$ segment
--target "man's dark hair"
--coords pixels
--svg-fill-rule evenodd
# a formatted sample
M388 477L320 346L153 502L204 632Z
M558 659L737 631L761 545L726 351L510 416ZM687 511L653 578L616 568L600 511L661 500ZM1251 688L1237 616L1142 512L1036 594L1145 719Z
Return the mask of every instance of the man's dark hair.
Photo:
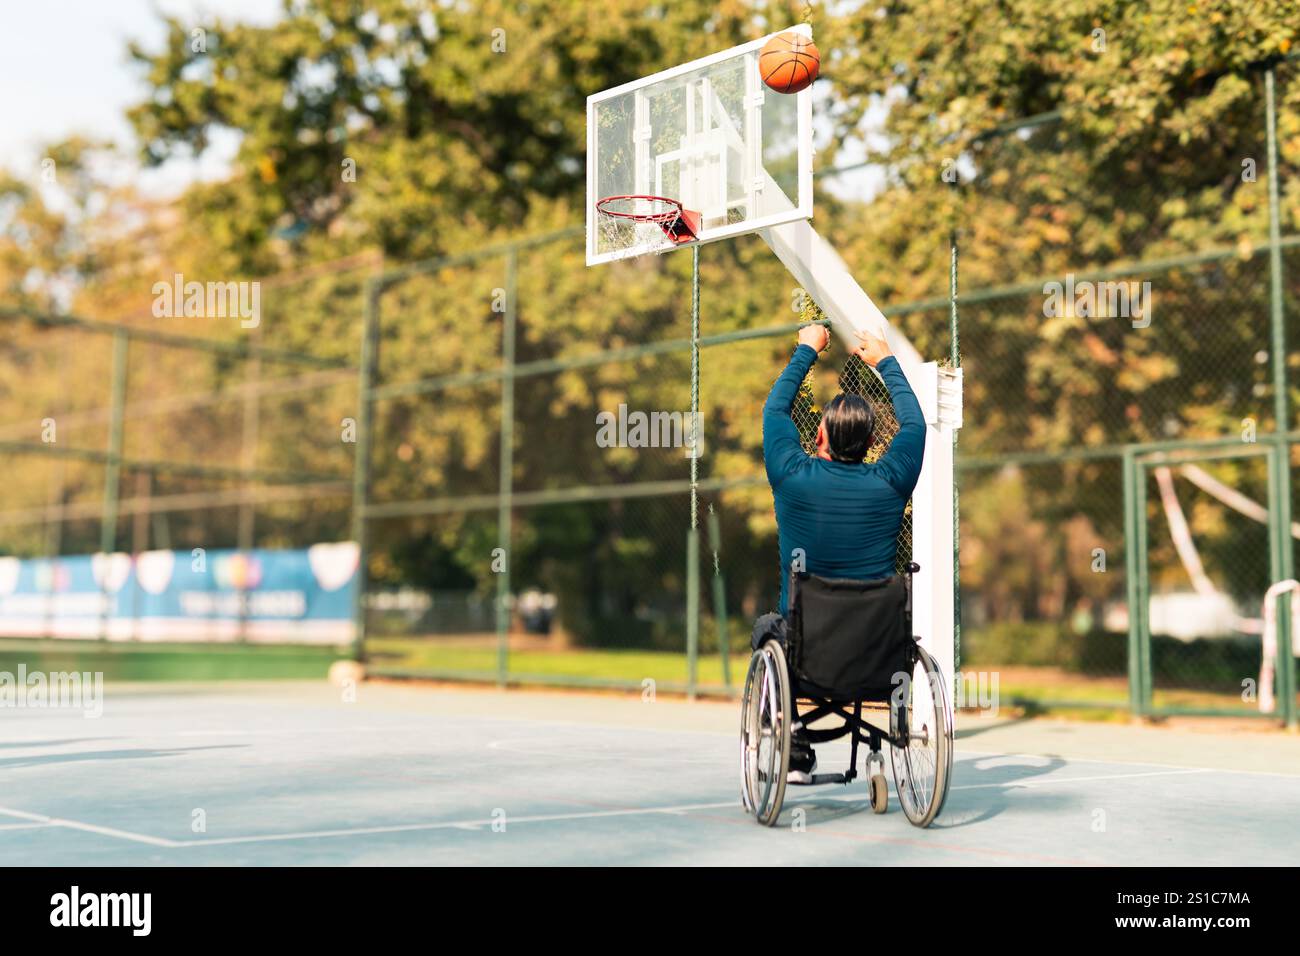
M825 424L831 458L836 461L851 463L862 463L871 444L874 427L874 411L870 403L860 396L852 393L841 393L828 402L824 409L822 420Z

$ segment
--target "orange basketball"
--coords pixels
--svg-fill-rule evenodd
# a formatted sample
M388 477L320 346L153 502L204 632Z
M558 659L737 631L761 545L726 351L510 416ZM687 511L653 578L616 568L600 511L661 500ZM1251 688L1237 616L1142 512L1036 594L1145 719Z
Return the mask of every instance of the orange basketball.
M773 37L763 46L759 58L760 75L767 86L780 93L796 93L806 88L817 78L820 62L820 54L812 40L796 32L786 32Z

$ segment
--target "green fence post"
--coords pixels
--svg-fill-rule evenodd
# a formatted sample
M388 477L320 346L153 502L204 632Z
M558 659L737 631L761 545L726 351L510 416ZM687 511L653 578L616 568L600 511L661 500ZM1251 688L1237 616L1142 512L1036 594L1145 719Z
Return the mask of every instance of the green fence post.
M509 601L511 585L511 566L514 412L514 375L517 313L516 302L517 290L518 254L517 248L511 248L507 254L506 297L502 339L502 384L500 435L500 467L498 497L498 546L504 558L503 570L498 574L496 608L497 650L497 684L503 688L507 684L509 664L508 634L509 630Z
M1291 575L1283 570L1285 558L1291 547L1290 527L1279 520L1281 505L1281 490L1287 479L1284 473L1289 454L1287 444L1284 437L1266 446L1267 482L1269 534L1269 567L1270 583L1287 580ZM1285 601L1289 594L1281 594L1276 607L1277 653L1275 664L1275 689L1279 715L1288 727L1294 726L1295 718L1293 672L1291 667L1289 606ZM1256 688L1258 694L1263 688Z
M1153 708L1153 670L1150 619L1149 532L1147 513L1148 494L1147 469L1144 463L1138 460L1134 477L1135 489L1135 508L1139 599L1137 609L1139 642L1138 647L1140 706L1141 715L1149 715Z
M1137 572L1136 559L1136 547L1133 516L1134 498L1132 475L1133 457L1131 452L1125 451L1122 457L1121 468L1123 511L1123 529L1125 556L1125 578L1128 619L1127 663L1130 707L1131 712L1137 713L1135 654L1137 639L1135 610L1138 597L1136 585Z
M115 552L118 514L118 500L124 441L124 408L126 397L129 351L129 339L123 330L113 332L113 356L110 407L110 422L105 470L104 497L101 524L100 552L106 559ZM108 636L108 606L107 573L104 574L101 592L100 639L105 641Z
M1285 435L1277 438L1270 457L1270 495L1269 510L1272 521L1269 534L1273 540L1273 577L1275 582L1294 579L1293 541L1291 533L1291 512L1290 503L1291 487L1289 461L1290 447ZM1293 594L1285 592L1279 596L1275 617L1277 628L1276 695L1280 702L1280 715L1286 727L1293 730L1297 728L1296 685L1297 678L1292 633L1293 616L1292 611Z
M380 298L385 284L379 279L372 279L367 283L362 336L356 429L356 446L354 458L352 534L358 548L357 586L354 595L353 618L354 622L353 659L359 661L365 661L366 614L365 601L368 580L368 537L367 512L371 478L371 436L373 416L373 402L372 391L376 374L380 319Z
M1265 74L1269 214L1270 306L1272 375L1273 379L1276 453L1270 458L1270 515L1275 518L1269 529L1275 558L1273 583L1294 577L1293 546L1291 536L1291 488L1289 444L1286 437L1290 427L1286 355L1279 187L1275 72L1271 67ZM1279 596L1277 608L1277 695L1281 703L1281 715L1288 729L1297 727L1295 671L1292 643L1292 598L1289 593Z
M708 522L710 545L713 554L714 574L712 581L712 590L723 682L724 686L729 688L731 684L729 664L729 641L725 594L725 585L720 568L720 519L710 503Z
M57 478L50 486L44 549L45 557L52 563L61 555L64 525L64 499L66 484L66 467L63 459L56 459L54 465ZM45 630L41 636L54 638L53 619L53 600L56 584L56 575L50 575L48 586L45 593Z
M260 426L260 402L258 389L262 376L262 358L260 352L254 351L246 358L245 394L243 402L240 468L247 472L256 471ZM256 481L246 477L240 483L245 496L238 507L237 549L246 554L255 546L255 526L256 510L249 496L255 491ZM241 586L238 633L240 641L247 641L249 609L248 590ZM252 331L253 342L260 345L263 326L260 322Z

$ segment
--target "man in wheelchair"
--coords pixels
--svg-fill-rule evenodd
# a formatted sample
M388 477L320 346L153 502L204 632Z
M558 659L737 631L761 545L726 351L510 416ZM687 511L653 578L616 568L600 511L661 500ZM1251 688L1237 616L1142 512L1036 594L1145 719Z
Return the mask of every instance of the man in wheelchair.
M843 581L879 581L894 576L897 545L904 512L921 472L926 428L921 408L899 364L883 338L861 331L855 354L879 373L889 391L900 428L886 451L874 464L864 460L872 441L875 422L872 406L859 395L842 393L826 404L816 436L816 455L805 454L791 414L798 389L831 337L824 325L812 324L800 329L796 351L772 388L763 408L763 444L766 473L773 493L778 526L781 572L778 612L762 615L754 626L753 647L757 651L771 637L785 643L789 613L791 570ZM803 725L792 724L788 781L811 783L817 760Z

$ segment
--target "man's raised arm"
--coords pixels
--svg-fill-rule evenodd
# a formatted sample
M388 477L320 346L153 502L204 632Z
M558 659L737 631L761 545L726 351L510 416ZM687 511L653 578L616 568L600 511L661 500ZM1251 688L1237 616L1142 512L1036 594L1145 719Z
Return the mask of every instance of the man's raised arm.
M856 352L863 361L877 370L889 391L899 429L886 452L877 463L877 469L889 484L904 497L910 496L919 477L923 460L926 426L920 405L897 360L890 351L884 339L865 331L858 333L861 344Z
M774 489L805 455L799 439L798 431L791 417L792 408L800 385L816 360L818 354L829 343L829 334L823 325L814 324L805 327L799 331L798 345L791 359L774 384L764 404L762 416L764 462L769 482Z

